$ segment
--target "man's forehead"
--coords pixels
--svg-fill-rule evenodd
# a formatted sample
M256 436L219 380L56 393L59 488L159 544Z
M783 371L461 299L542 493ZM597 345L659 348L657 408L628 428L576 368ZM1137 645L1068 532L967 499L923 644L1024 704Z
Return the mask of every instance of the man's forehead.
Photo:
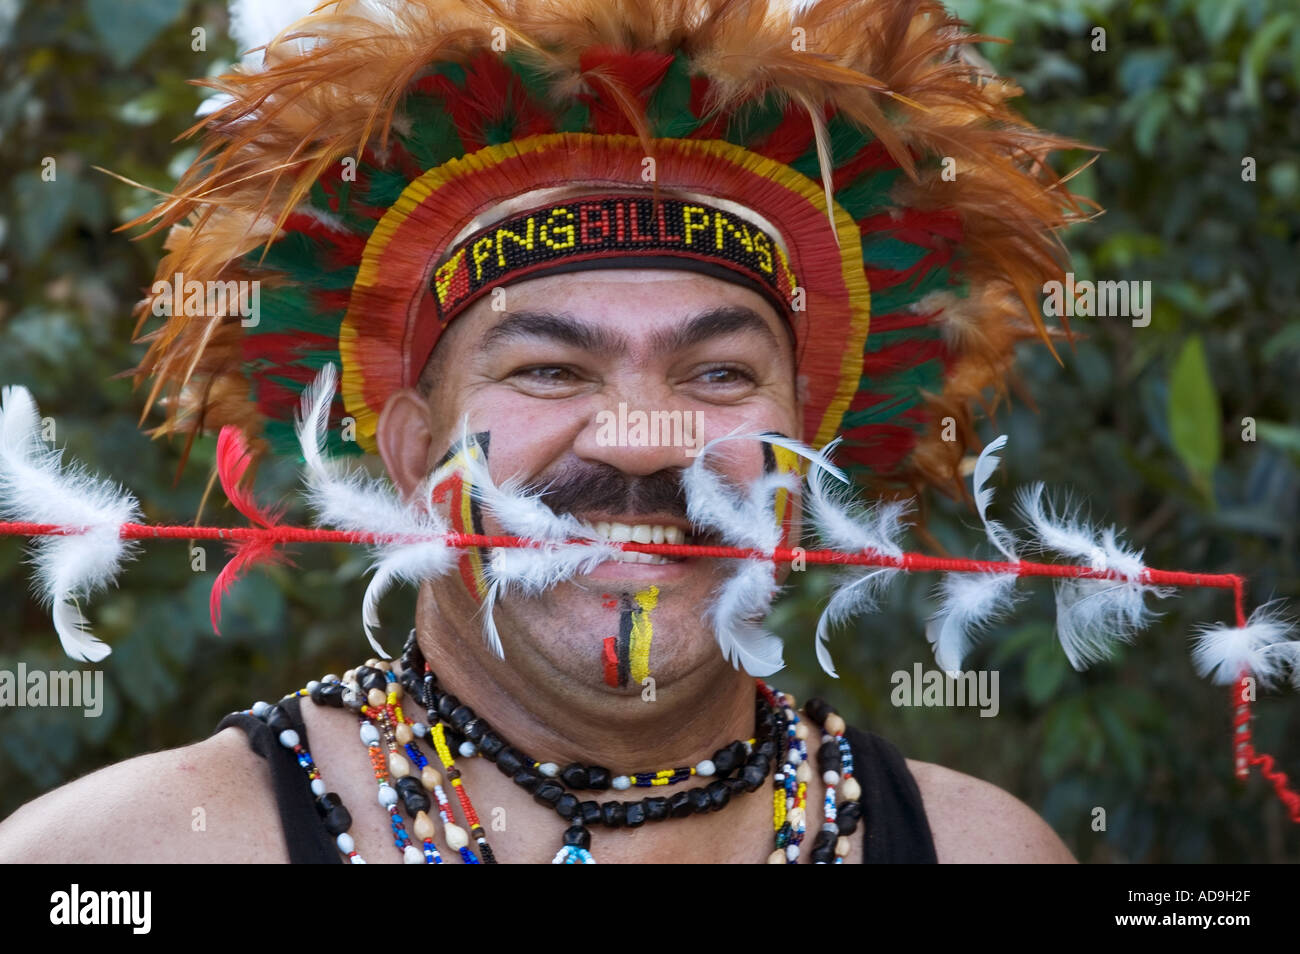
M575 274L555 275L522 282L504 289L504 307L494 310L490 301L476 303L478 333L473 336L478 347L487 348L524 338L549 338L597 351L613 351L648 345L658 351L689 346L708 338L731 334L750 334L779 346L785 324L765 298L743 287L706 276L658 269L614 269Z

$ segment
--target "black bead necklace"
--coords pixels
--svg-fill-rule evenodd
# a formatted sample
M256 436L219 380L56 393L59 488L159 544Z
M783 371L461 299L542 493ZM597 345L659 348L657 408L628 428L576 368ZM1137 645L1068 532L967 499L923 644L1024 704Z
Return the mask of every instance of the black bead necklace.
M637 828L646 823L722 810L736 794L758 790L771 772L774 761L786 754L781 744L785 737L786 719L757 692L755 706L756 732L753 744L738 740L717 750L709 766L717 777L710 783L666 797L656 795L635 801L607 800L582 800L566 790L606 790L614 784L609 770L601 766L568 765L562 770L549 763L540 763L513 747L455 696L440 689L436 676L421 655L413 630L404 649L399 681L410 696L427 709L430 723L441 721L475 747L476 752L496 764L500 772L571 824L564 834L560 855L589 856L592 826ZM364 691L368 681L383 680L383 673L360 666L355 677ZM550 765L556 774L540 771L542 765Z

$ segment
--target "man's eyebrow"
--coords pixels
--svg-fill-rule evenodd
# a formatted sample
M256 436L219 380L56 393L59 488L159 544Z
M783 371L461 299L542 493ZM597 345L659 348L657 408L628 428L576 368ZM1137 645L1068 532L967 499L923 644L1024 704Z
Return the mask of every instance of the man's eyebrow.
M510 314L485 334L483 341L484 349L509 340L524 338L544 338L600 355L613 355L628 349L627 339L616 331L587 324L567 313L543 311L521 311ZM651 351L661 354L688 348L709 339L739 332L758 333L769 340L775 347L779 342L765 320L751 308L741 305L724 305L701 312L678 327L655 332L650 339Z
M522 338L544 338L603 355L610 355L626 349L628 343L624 337L607 329L586 324L566 313L539 311L521 311L510 314L485 334L482 347L487 348L505 341Z
M652 349L658 353L666 353L690 347L712 338L739 332L755 332L767 338L775 348L780 342L764 319L751 308L741 305L725 305L710 309L693 317L685 324L672 329L654 333L651 340Z

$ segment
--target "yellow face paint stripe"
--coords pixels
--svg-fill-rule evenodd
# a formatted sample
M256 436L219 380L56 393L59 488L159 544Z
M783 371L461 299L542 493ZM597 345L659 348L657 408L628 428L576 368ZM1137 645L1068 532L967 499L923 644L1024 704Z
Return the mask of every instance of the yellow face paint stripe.
M633 614L632 628L630 636L629 654L630 674L633 681L639 685L649 674L649 654L653 631L651 612L657 604L659 591L657 586L652 586L634 595L634 601L638 608Z

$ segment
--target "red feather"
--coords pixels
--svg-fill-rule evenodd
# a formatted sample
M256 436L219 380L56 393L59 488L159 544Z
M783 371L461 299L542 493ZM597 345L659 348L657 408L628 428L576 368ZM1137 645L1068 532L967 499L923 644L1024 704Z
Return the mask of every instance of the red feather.
M232 557L218 575L210 591L210 617L214 633L220 636L219 623L221 612L221 602L230 587L256 565L286 562L286 555L278 550L276 542L272 540L253 539L235 547Z
M218 436L217 453L218 474L223 489L231 503L243 514L257 524L269 528L279 524L283 514L283 509L270 510L259 505L252 493L252 488L242 486L252 460L249 448L242 431L237 426L227 425L222 428ZM221 600L230 587L254 565L281 562L286 559L275 540L255 539L243 543L234 548L232 557L218 575L210 592L210 616L214 632L220 635L219 626Z
M241 430L233 425L226 425L220 431L217 444L218 475L223 489L231 503L243 514L254 522L264 527L269 527L278 524L283 514L283 510L269 510L259 505L253 495L251 487L241 487L252 460L250 449Z

